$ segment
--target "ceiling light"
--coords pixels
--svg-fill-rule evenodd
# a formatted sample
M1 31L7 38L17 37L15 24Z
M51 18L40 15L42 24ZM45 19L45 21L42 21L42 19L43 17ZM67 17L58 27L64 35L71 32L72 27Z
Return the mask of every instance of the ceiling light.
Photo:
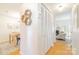
M67 4L58 4L57 6L57 10L61 11L60 12L64 10L65 7L67 7Z

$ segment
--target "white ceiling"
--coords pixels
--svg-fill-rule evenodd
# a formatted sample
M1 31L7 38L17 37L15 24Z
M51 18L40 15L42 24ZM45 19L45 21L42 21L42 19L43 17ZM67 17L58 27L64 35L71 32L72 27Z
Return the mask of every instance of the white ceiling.
M9 16L16 18L19 18L19 14L22 3L0 3L0 15L6 16L10 15Z
M19 11L22 4L23 3L0 3L0 11Z
M61 5L64 7L64 9L60 12L57 8L60 3L45 3L45 4L53 13L57 14L65 12L71 11L73 6L73 3L68 3L70 4L66 3ZM64 5L68 5L65 7L62 5Z
M23 3L0 3L0 11L6 11L4 12L11 11L19 11L22 4ZM57 5L61 3L44 3L51 11L55 13L59 13L58 9L56 9ZM61 12L70 11L71 11L73 4L67 4L68 6L64 8L65 9Z

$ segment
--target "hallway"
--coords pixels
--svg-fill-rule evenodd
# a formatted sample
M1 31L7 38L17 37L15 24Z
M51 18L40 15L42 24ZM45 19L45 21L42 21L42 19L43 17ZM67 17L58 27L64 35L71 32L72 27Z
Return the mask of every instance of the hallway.
M68 46L68 44L64 41L57 40L55 44L54 42L54 47L51 47L47 53L47 55L72 55L72 48Z
M22 3L17 4L18 3L14 4L0 4L0 6L3 6L3 8L1 8L0 13L0 18L3 20L0 20L0 42L4 44L0 44L0 54L5 55L3 54L10 55L73 55L73 48L75 52L75 54L79 54L79 48L78 44L79 46L78 40L79 42L78 38L79 36L76 35L79 35L79 25L78 21L79 7L79 3L78 5L74 4L66 4L56 3L58 4L50 3L34 3L30 4ZM63 39L61 40L55 40L57 39Z

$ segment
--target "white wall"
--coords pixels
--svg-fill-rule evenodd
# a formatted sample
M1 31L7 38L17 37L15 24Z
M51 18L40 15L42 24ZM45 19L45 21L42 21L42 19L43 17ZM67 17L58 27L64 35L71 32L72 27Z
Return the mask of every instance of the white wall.
M20 44L21 44L20 48L21 50L21 54L29 54L27 55L32 54L45 54L50 47L51 47L53 42L53 38L50 38L54 36L52 35L50 35L54 32L53 26L49 23L52 23L53 25L52 20L53 22L52 16L50 13L49 19L50 19L48 23L44 23L47 22L48 20L47 21L45 20L46 18L47 17L42 14L44 13L41 13L41 5L37 3L28 3L30 4L26 3L28 4L23 4L21 10L21 15L22 15L25 9L30 9L32 12L32 18L31 16L32 24L29 26L28 26L21 22L21 40ZM49 26L51 25L52 27ZM50 30L48 29L51 28ZM53 30L53 32L51 31ZM49 25L46 25L47 24ZM47 26L49 27L46 27ZM46 36L47 35L49 36Z
M8 13L8 14L5 12L0 12L0 43L5 42L3 41L8 41L9 39L9 34L13 31L18 31L18 33L20 29L19 26L20 25L18 21L18 20L20 20L10 14L13 14L15 12L12 13ZM12 25L12 29L11 27ZM15 13L15 14L16 14L17 13ZM13 18L12 19L12 17L13 17ZM13 27L14 27L14 28L13 29ZM16 27L17 27L17 28L16 29Z
M76 55L77 53L79 56L79 21L78 23L79 17L78 18L79 12L79 6L75 5L74 6L72 10L72 14L73 22L72 21L73 28L72 26L73 31L71 36L73 37L71 37L72 41L72 47Z
M40 15L39 24L39 30L38 28L39 32L39 39L38 37L39 41L39 46L40 48L39 49L41 54L45 54L51 46L53 46L54 41L55 43L55 37L54 24L54 20L53 13L51 13L49 9L48 9L46 5L42 4L41 3L40 9L40 13L39 17Z
M32 18L31 16L32 24L30 26L24 25L26 24L21 23L21 40L20 44L21 44L20 48L21 50L21 54L38 54L39 53L38 50L38 45L37 32L38 26L37 28L38 24L38 4L36 3L26 3L28 4L23 4L21 10L22 11L21 14L22 16L22 12L23 13L25 9L30 9L32 12Z

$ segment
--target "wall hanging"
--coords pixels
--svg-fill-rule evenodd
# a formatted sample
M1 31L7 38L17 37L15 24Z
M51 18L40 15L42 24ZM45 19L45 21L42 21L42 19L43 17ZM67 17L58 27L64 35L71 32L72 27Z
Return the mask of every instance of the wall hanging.
M31 14L32 14L31 10L25 10L25 11L21 18L22 22L26 24L27 25L31 25L32 20L31 19Z

